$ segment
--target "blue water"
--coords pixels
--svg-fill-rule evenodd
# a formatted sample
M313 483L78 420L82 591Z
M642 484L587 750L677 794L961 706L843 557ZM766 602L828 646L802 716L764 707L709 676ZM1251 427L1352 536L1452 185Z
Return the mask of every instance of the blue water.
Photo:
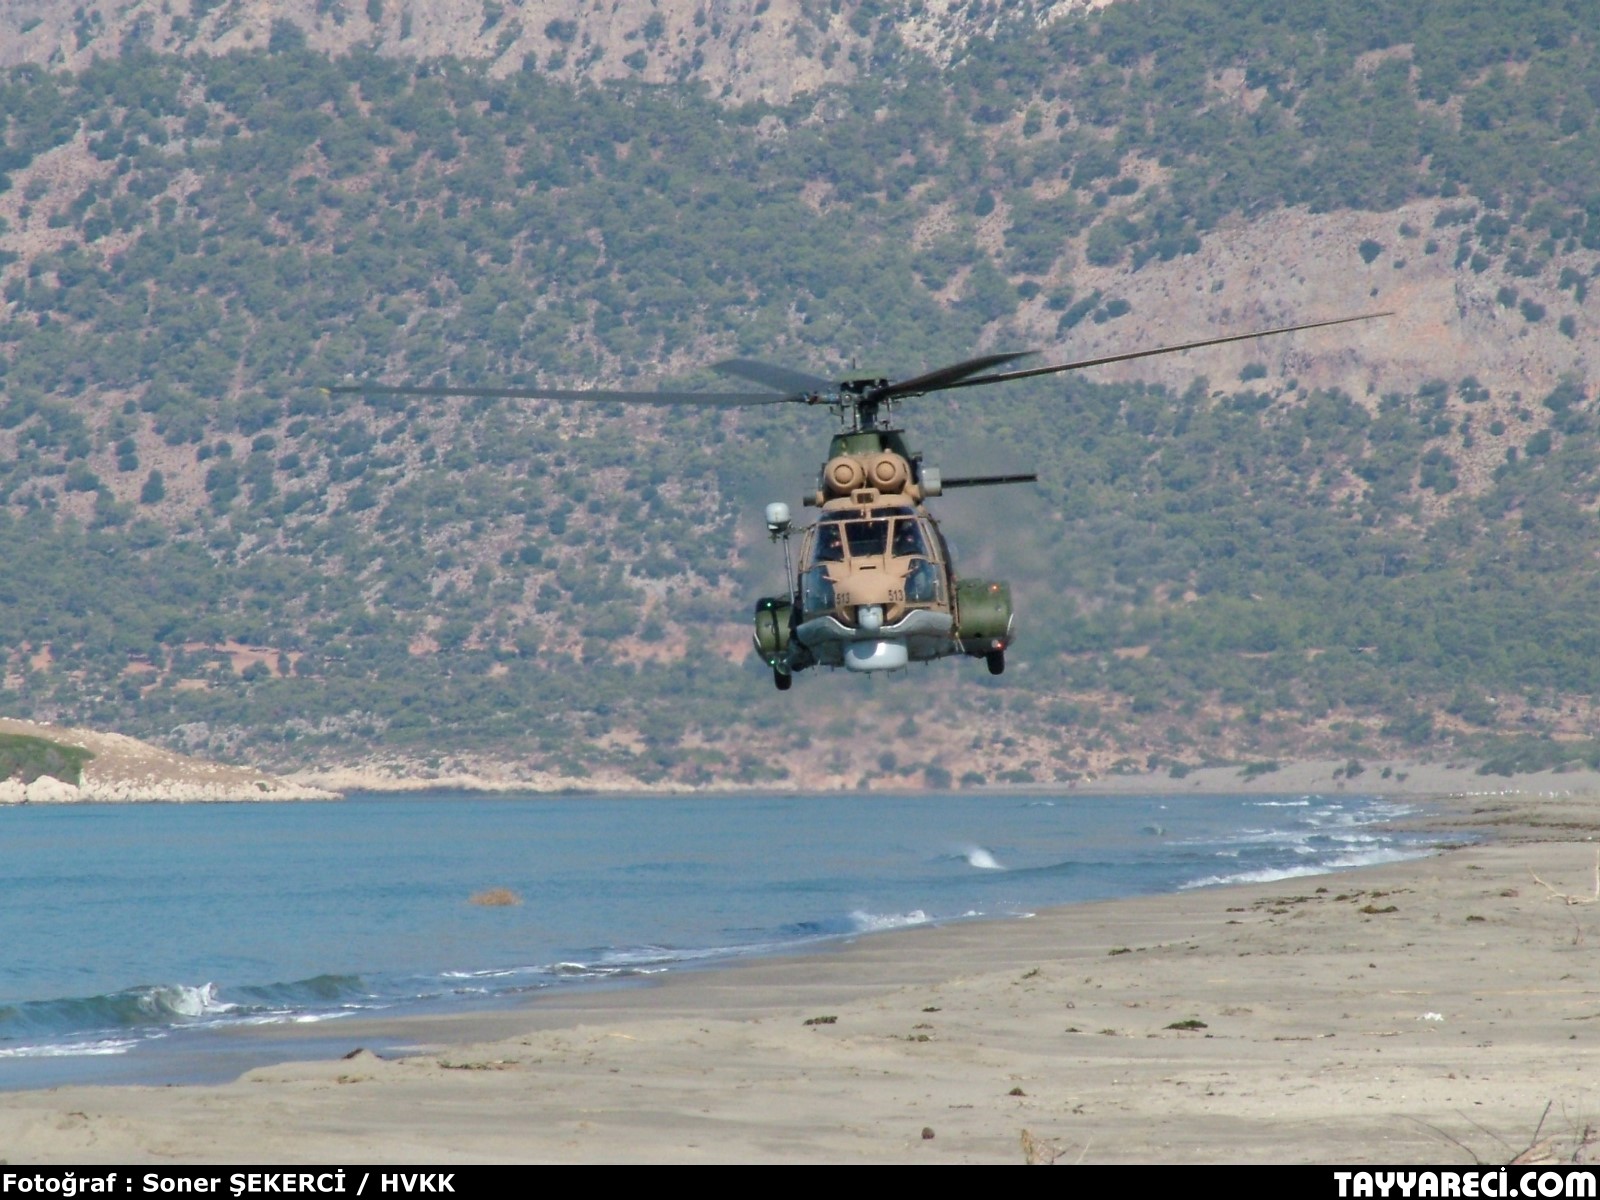
M510 1005L539 989L638 976L736 957L816 946L866 931L964 919L1017 917L1047 906L1222 883L1310 874L1423 854L1433 839L1382 827L1404 808L1367 797L873 795L648 797L492 797L440 793L316 804L22 806L0 809L0 1088L123 1076L114 1060L137 1055L148 1081L215 1029L334 1022L341 1016ZM520 904L487 908L471 898L494 887L513 890Z

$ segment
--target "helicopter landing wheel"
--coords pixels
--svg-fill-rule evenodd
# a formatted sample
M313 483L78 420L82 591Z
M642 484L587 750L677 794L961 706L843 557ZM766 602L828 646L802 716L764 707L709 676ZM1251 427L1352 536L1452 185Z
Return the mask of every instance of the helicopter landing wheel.
M997 676L1003 674L1005 667L1005 658L1003 650L993 650L986 654L985 659L989 673Z
M788 691L792 686L793 682L793 678L792 674L780 671L774 668L773 672L773 676L775 687L780 691Z

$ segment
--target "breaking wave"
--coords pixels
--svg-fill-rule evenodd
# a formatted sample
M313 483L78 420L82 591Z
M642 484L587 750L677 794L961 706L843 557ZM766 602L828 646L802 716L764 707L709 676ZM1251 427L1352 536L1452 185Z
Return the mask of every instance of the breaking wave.
M162 1036L171 1029L237 1023L305 1022L344 1014L328 1008L368 999L360 977L324 975L298 981L236 988L228 999L216 983L194 985L178 983L143 985L100 995L51 999L0 1005L0 1057L44 1057L122 1054L148 1038Z

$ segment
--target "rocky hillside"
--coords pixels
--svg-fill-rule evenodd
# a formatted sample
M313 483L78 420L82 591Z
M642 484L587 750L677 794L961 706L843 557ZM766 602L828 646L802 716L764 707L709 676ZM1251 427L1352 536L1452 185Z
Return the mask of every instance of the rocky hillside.
M0 717L0 767L15 765L11 772L0 771L0 804L15 803L240 801L330 799L336 795L324 789L288 782L256 771L197 760L119 734L62 728Z
M642 6L545 8L540 29L515 7L385 4L218 5L181 13L0 3L0 48L24 62L0 77L0 602L8 709L156 735L177 748L299 767L339 760L428 771L813 785L1068 778L1116 766L1397 749L1584 758L1594 690L1600 485L1591 286L1600 264L1594 41L1579 4L1492 6L1463 28L1452 4L1388 4L1382 21L1304 0L1275 22L1211 0L1043 6L750 4L676 18ZM860 360L907 373L988 348L1033 346L1060 360L1377 309L1385 318L907 408L912 433L946 469L1037 467L1039 489L944 503L965 572L1012 577L1023 606L1023 643L1002 685L947 663L907 680L818 679L797 704L768 695L747 651L750 600L782 586L758 507L806 488L827 430L802 415L619 412L603 407L331 400L316 385L349 377L631 385L706 379L704 364L739 353L824 372Z
M570 82L694 83L728 102L767 101L780 104L904 60L915 69L946 65L972 41L1008 29L1039 27L1062 14L1101 7L1110 0L899 0L725 0L678 6L650 0L288 0L198 0L151 6L92 0L72 8L45 0L0 0L0 67L29 63L72 70L132 52L215 54L264 50L287 25L312 48L327 55L360 52L415 59L455 58L483 63L494 77L527 71Z

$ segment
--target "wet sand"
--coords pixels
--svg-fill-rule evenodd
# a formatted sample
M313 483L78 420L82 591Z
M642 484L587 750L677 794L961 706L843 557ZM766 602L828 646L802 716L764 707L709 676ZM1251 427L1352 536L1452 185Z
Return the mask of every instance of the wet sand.
M356 1057L255 1069L225 1087L79 1087L0 1095L0 1156L11 1162L469 1163L474 1162L1459 1162L1581 1158L1596 1151L1600 1090L1592 1065L1600 1045L1600 904L1595 904L1600 798L1551 793L1460 798L1447 804L1464 837L1494 839L1414 861L1331 875L1062 908L1032 918L871 935L840 949L673 976L656 986L541 998L516 1011L339 1026L354 1050L368 1040L425 1047L407 1058Z

